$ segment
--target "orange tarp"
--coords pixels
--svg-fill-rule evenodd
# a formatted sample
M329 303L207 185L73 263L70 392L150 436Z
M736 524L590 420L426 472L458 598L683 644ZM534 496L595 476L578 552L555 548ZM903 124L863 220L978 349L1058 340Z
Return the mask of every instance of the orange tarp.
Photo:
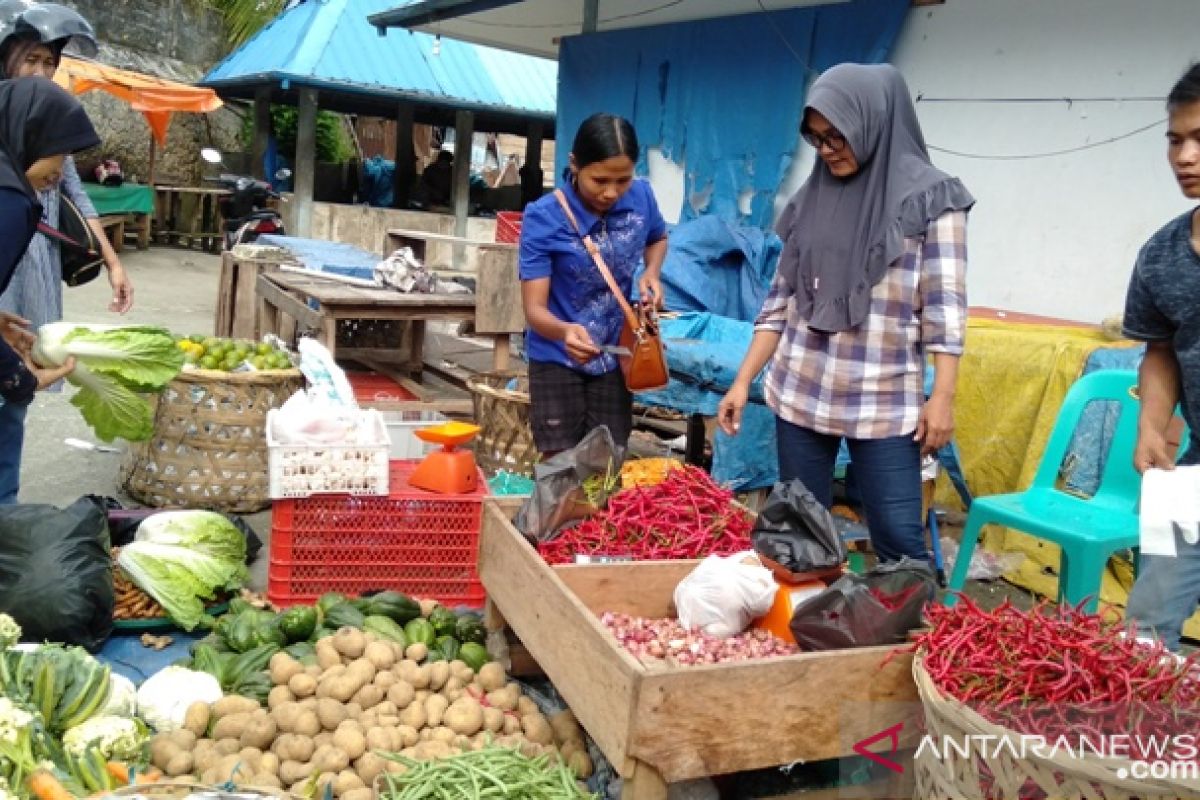
M177 111L203 113L214 111L224 105L213 90L179 83L64 55L55 77L56 82L77 96L92 90L105 91L129 103L132 108L144 115L159 146L165 145L171 114Z

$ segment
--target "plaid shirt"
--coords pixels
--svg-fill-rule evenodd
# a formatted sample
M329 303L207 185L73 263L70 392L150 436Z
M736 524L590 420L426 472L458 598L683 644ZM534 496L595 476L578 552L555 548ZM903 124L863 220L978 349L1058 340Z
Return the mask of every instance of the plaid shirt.
M795 311L791 288L777 274L754 327L783 334L767 369L764 390L767 403L781 419L818 432L861 439L877 439L913 433L923 401L925 353L962 354L967 312L965 285L966 247L966 212L949 210L931 223L923 237L906 238L904 252L873 288L869 316L855 329L833 334L813 333Z

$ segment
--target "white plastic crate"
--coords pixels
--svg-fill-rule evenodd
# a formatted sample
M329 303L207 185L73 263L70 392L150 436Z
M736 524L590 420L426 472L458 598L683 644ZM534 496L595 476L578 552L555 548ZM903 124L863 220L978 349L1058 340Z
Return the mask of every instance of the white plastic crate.
M419 460L439 446L420 440L415 434L416 430L437 425L445 422L447 418L438 411L383 411L384 421L390 441L390 458L401 460Z
M269 475L269 495L272 499L301 498L315 494L342 493L357 495L387 495L389 490L389 458L390 442L382 415L375 409L362 409L362 423L370 432L370 444L334 445L296 445L279 443L275 437L277 410L268 411L266 427Z

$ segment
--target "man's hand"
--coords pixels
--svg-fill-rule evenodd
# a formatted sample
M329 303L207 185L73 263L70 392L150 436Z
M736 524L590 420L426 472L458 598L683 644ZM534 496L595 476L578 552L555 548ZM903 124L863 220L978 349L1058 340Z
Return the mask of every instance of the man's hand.
M1167 470L1173 470L1175 465L1174 454L1163 433L1156 430L1139 430L1137 441L1134 453L1134 466L1139 473L1143 473L1148 469L1155 468Z
M651 304L656 310L662 310L664 303L664 297L661 282L658 276L652 276L647 273L642 275L639 281L639 300L644 303Z
M587 330L581 325L573 324L568 326L563 340L565 348L569 356L580 364L586 363L602 353L592 340Z

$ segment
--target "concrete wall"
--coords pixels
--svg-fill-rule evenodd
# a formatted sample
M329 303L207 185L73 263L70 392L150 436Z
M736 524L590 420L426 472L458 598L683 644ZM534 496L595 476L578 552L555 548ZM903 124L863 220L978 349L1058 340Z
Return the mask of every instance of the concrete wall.
M933 150L935 164L963 179L979 201L970 218L968 292L972 304L1095 322L1122 310L1125 287L1138 249L1155 230L1189 207L1175 184L1166 160L1164 99L1171 86L1200 52L1196 29L1197 0L946 0L945 4L911 9L890 60L905 73L929 145L987 158L971 158ZM654 151L649 159L651 179L667 219L678 219L683 200L683 168ZM802 144L777 198L777 212L810 172L813 152ZM995 102L1001 98L1052 99L1048 102ZM1004 158L1071 151L1043 158Z

